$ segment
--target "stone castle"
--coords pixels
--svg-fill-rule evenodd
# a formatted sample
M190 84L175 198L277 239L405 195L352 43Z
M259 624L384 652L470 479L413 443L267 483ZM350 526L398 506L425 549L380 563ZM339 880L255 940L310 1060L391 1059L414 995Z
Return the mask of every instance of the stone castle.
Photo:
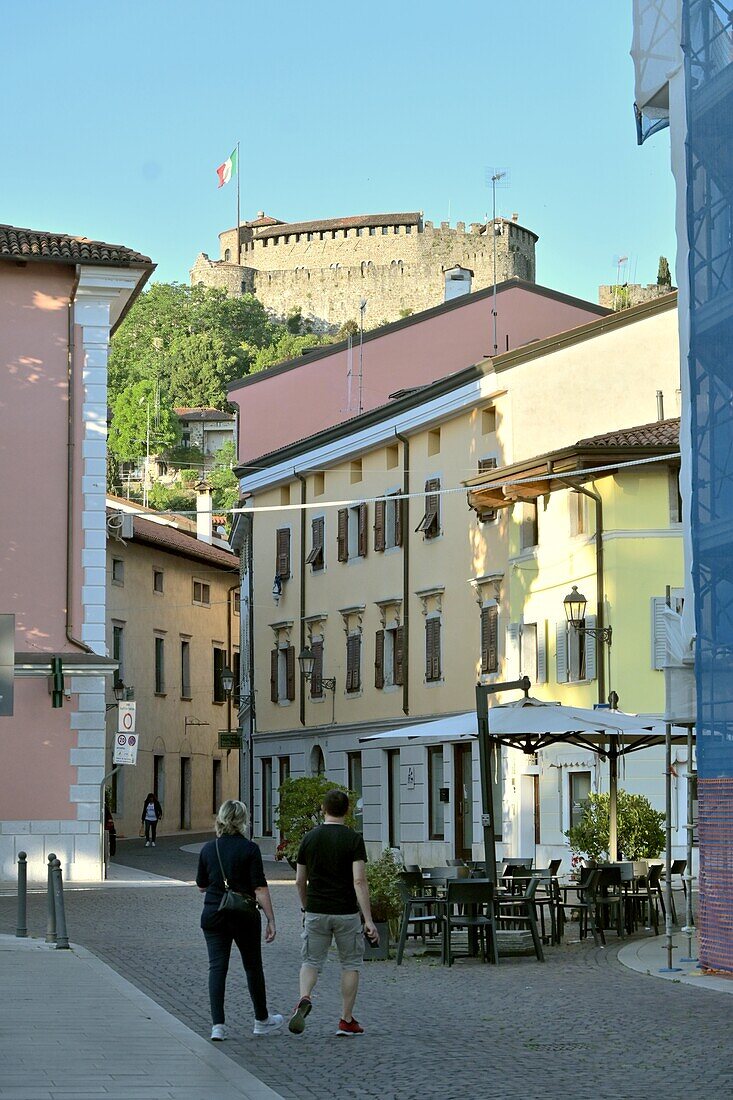
M223 288L231 295L254 294L277 320L299 311L316 332L334 331L347 321L359 321L360 305L366 300L364 323L369 328L430 308L459 291L448 282L455 278L464 292L492 286L494 279L494 237L496 242L496 282L515 277L534 282L536 234L518 224L518 215L484 223L433 224L417 212L365 215L308 222L287 223L260 212L256 218L220 233L220 258L212 261L206 253L199 254L191 270L191 283Z

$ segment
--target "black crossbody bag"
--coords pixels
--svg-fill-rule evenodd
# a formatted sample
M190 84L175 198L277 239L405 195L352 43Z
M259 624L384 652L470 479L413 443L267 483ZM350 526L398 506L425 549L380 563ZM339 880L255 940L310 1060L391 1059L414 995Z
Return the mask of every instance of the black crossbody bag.
M253 896L233 890L230 886L224 870L219 850L217 837L215 843L217 855L224 883L225 891L220 904L217 910L233 914L240 914L253 915L257 913L258 907L256 900Z

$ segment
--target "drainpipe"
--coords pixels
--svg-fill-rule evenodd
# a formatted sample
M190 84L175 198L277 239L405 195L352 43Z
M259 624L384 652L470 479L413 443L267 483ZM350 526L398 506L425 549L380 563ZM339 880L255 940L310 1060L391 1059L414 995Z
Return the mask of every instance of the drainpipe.
M410 454L408 438L395 430L395 437L403 444L403 489L404 499L401 503L402 511L403 591L402 624L402 660L403 678L402 693L403 697L402 708L405 715L409 715L409 633L410 611L409 595L410 537L409 505L410 479Z
M233 661L232 640L232 593L239 589L239 584L229 586L227 593L227 667L232 670ZM232 719L232 700L233 692L227 695L226 706L227 704L227 731L231 733ZM239 684L236 684L236 690L237 698L239 695ZM241 668L240 670L240 681L241 679Z
M73 594L72 571L72 547L74 492L73 487L75 446L74 431L74 401L75 397L74 374L74 335L73 304L80 277L80 268L77 264L75 280L71 291L68 309L67 397L68 401L67 414L68 418L67 431L67 504L66 547L66 601L65 634L68 642L87 653L93 653L92 648L72 635L72 606Z
M305 648L305 614L306 608L305 599L306 547L306 509L301 507L300 530L299 580L300 614L299 639L300 653ZM301 675L300 680L299 707L299 718L302 726L306 726L305 709L305 681ZM305 505L307 496L306 483L305 477L299 474L294 469L294 475L300 483L301 487L300 501L301 505Z
M247 743L248 747L247 760L247 795L250 829L253 829L254 815L254 738L256 727L256 717L254 679L255 671L254 638L254 595L253 572L253 526L254 516L245 514L243 515L244 529L244 540L247 600L247 652L244 656L247 662L247 675L246 679L248 718ZM244 795L242 780L242 775L240 771L240 800ZM240 699L240 713L242 700Z

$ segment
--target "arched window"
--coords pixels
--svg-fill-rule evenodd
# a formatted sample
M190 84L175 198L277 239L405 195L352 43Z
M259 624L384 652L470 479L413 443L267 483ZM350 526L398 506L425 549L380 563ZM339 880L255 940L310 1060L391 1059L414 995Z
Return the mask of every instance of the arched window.
M312 748L310 756L310 766L311 774L315 776L325 775L326 770L324 754L321 748L317 745Z
M224 258L225 262L229 262L231 257L231 249L227 248L224 253Z

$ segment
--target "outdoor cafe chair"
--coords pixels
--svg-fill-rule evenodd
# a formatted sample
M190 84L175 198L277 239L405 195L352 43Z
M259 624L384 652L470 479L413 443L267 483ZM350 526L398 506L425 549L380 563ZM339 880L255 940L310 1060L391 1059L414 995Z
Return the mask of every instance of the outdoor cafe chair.
M559 934L562 938L566 921L565 913L569 911L578 913L579 933L581 939L586 938L589 925L593 937L595 946L600 946L601 942L596 923L595 899L598 881L601 873L600 869L586 868L582 870L580 879L576 884L562 886L563 900L558 901L558 912ZM573 892L575 896L572 901L568 900L568 892Z
M420 935L424 942L426 933L432 933L441 923L444 899L436 897L434 893L426 894L423 889L424 881L420 873L404 871L399 874L397 883L403 907L397 953L397 965L401 964L408 934Z
M493 884L489 882L473 880L463 881L448 881L443 921L443 962L450 967L455 956L453 949L451 934L454 929L467 929L469 938L469 954L471 954L472 943L476 936L483 961L488 961L488 953L490 949L492 961L498 965L497 928L495 910L495 898Z
M649 867L647 875L639 879L637 891L633 894L633 900L641 909L641 917L646 920L645 928L653 930L656 936L659 931L659 909L664 917L666 913L661 885L661 877L663 868L661 864L653 864Z
M686 902L687 896L687 886L684 875L687 865L687 859L672 860L670 871L670 880L672 888L671 893L671 908L673 921L677 924L676 904L675 906L674 891L675 887L674 882L674 876L679 876L684 897Z
M503 924L516 929L526 928L530 932L536 956L539 962L544 962L544 956L542 948L542 942L538 931L536 907L537 901L535 896L540 880L539 875L533 875L524 879L523 892L497 898L497 922L499 926Z
M605 929L610 928L612 916L614 918L615 928L619 938L623 938L626 919L626 896L623 889L620 865L599 867L599 876L596 883L595 896L596 917L602 941L605 946Z

